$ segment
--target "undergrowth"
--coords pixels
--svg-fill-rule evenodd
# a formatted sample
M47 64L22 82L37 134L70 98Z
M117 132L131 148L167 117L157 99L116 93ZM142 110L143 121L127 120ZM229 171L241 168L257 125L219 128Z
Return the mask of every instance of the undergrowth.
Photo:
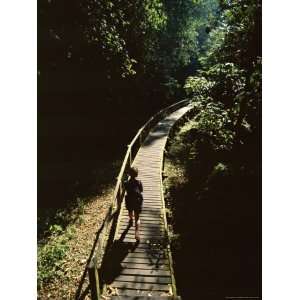
M64 259L69 248L68 241L73 238L74 233L75 229L74 226L69 226L65 232L60 225L51 225L49 231L50 229L50 237L46 243L38 243L37 264L37 276L38 290L46 283L50 281L55 278L60 278L64 274L63 265Z

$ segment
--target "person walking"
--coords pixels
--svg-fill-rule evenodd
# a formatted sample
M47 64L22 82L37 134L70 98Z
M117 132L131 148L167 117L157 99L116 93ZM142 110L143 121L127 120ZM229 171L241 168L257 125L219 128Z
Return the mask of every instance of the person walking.
M124 184L124 185L126 192L125 201L126 209L128 210L129 220L129 226L132 226L133 222L133 218L134 216L135 226L135 237L136 241L140 240L139 232L140 222L139 218L142 210L143 200L143 186L141 181L137 179L138 173L138 169L134 167L130 167L127 172L130 177Z

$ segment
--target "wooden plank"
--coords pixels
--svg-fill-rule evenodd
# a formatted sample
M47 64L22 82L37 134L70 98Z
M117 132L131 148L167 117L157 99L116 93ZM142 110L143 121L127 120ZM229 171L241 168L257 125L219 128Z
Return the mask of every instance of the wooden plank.
M151 226L144 224L141 223L140 226L139 230L142 232L154 232L159 231L163 233L164 231L164 226L163 228L162 224L158 224L155 226ZM127 227L127 222L125 223L120 223L120 227L119 227L121 231L127 230L128 226ZM135 231L135 227L134 225L129 228L128 232L133 232Z
M152 202L154 201L152 200L157 201L161 203L162 199L161 201L161 195L146 194L144 195L144 199L143 203Z
M140 241L136 248L137 249L151 249L151 247L150 243L145 240L141 240L143 241ZM135 241L134 242L135 244Z
M162 263L163 262L158 262L158 264L154 265L144 264L128 263L122 262L121 265L123 268L123 270L127 270L131 269L136 270L149 270L156 271L160 270L169 272L162 275L160 274L155 275L154 273L154 276L171 276L171 275L168 264ZM130 272L131 271L126 272L129 274ZM132 271L135 273L136 273L136 271ZM149 273L148 276L150 276ZM138 273L137 275L139 275ZM124 275L124 272L123 273Z
M158 199L151 201L148 200L144 201L143 205L142 206L142 211L145 210L152 210L156 209L159 210L162 205L162 203L160 199L158 197Z
M149 220L146 220L146 216L144 214L144 218L143 216L140 216L140 228L145 227L149 228L152 227L163 227L163 218L157 218L153 221ZM125 227L127 227L129 223L129 222L128 218L124 217L125 218L120 219L120 226ZM132 226L133 228L134 226L134 222Z
M152 254L155 255L159 253L161 253L162 256L162 253L166 250L156 249L151 249L150 247L148 248L140 248L138 247L129 252L132 253L148 253L152 255Z
M142 205L142 209L146 209L147 205L148 206L150 207L149 209L151 210L151 205L158 206L162 205L162 202L160 197L149 196L149 197L146 196L144 200ZM152 207L152 210L155 210L155 206L153 209Z
M158 257L167 259L167 256L165 252L161 250L162 251L153 251L150 249L146 251L133 251L128 253L127 256L128 257L132 257L147 258L149 257L154 258L158 258Z
M165 232L157 231L152 232L144 231L145 232L140 231L140 236L142 239L157 240L162 240L165 234ZM135 231L131 231L130 233L126 233L125 236L125 238L134 238ZM124 232L121 232L117 234L121 234Z
M150 229L149 227L141 226L140 227L139 232L142 234L153 234L151 233L163 235L164 233L164 228L162 227L153 227ZM134 226L130 228L127 233L132 234L136 233L135 232L135 230ZM126 229L127 231L127 227L125 226L120 226L120 231L118 232L123 233Z
M156 215L157 216L151 215L140 215L140 220L139 218L140 224L140 228L148 229L149 227L149 230L154 230L154 228L160 228L158 227L164 228L163 224L163 220L162 216ZM118 225L125 229L126 228L128 227L129 222L128 218L124 217L121 219L120 220L120 224ZM134 228L135 227L135 223L134 221L129 229L129 230ZM156 222L150 222L152 218Z
M160 208L162 205L161 199L157 197L157 198L151 200L148 198L145 199L142 206L142 211L160 211Z
M162 203L157 202L152 205L147 203L144 203L143 208L142 206L142 211L140 215L161 215L162 213L162 209L161 211L162 205ZM129 218L127 210L123 210L121 217L129 220Z
M162 202L161 195L156 195L148 193L147 195L147 193L143 195L144 197L144 202L142 203L156 201L160 203Z
M159 204L149 204L145 203L143 206L143 209L162 209L162 207L163 207L161 203ZM142 211L140 215L140 216L151 217L159 217L162 215L160 214L156 214L158 213L154 214L154 213L150 214Z
M127 289L117 288L119 296L113 296L116 297L111 299L123 299L121 298L116 298L118 297L122 297L127 296L126 300L141 300L139 299L146 300L144 299L149 300L149 299L149 295L151 297L150 299L153 300L167 300L165 299L173 300L173 298L168 298L168 293L159 291L154 291Z
M151 156L153 155L147 154L146 151L143 157L144 162L143 160L139 165L141 167L146 167L150 169L154 169L154 167L159 165L160 163L161 165L161 160L158 160L155 158ZM157 173L156 174L160 171L156 169L153 171ZM159 152L162 150L158 150ZM144 168L143 170L145 171Z
M148 179L148 183L151 183L151 180L159 181L160 177L160 174L155 171L154 171L150 169L143 169L147 167L145 166L146 167L140 166L138 167L142 170L141 171L139 174L139 178L142 179ZM159 167L161 163L160 163L155 167L157 168Z
M141 222L145 221L146 220L155 220L156 222L160 220L163 220L163 216L162 215L154 214L141 214L140 217ZM121 220L128 223L129 221L128 215L122 215L121 218Z
M148 220L150 221L151 220L157 222L161 220L163 220L162 216L156 215L141 215L140 218L143 223ZM121 220L126 222L127 221L128 223L129 219L128 221L128 216L121 216Z
M157 207L149 206L144 206L140 215L141 216L158 216L162 215L162 211L161 210L162 206L160 205L159 207L157 204ZM128 212L124 211L121 215L122 219L127 219L128 222L129 220Z
M162 255L160 256L164 255L164 253L165 249L151 249L150 247L148 248L142 248L136 247L138 248L135 248L128 253L128 255L135 254L140 255L138 254L145 255L153 255L151 256ZM165 253L165 257L167 257L166 255Z
M135 238L129 236L125 236L124 240L122 240L126 243L132 243L134 244L136 242ZM141 235L140 243L148 244L150 241L154 238L152 237L143 238L143 236L142 236ZM155 239L155 240L159 240L156 236ZM148 243L147 242L148 240Z
M161 160L156 159L152 158L148 155L145 153L139 153L138 158L138 159L135 164L135 165L139 167L144 167L142 166L147 165L151 163L151 164L155 165L159 165L161 162ZM144 162L147 161L147 163ZM140 174L140 171L139 172Z
M169 277L159 276L151 277L153 276L148 276L130 275L121 275L117 277L116 278L117 281L128 282L148 283L169 284L171 283L171 278Z
M149 215L149 212L155 213L157 213L155 214L160 213L161 215L161 211L162 205L161 201L153 201L151 202L144 202L142 208L142 213L148 213ZM155 211L156 209L156 212Z
M159 187L155 186L151 186L153 187L149 187L147 191L146 189L143 193L144 199L145 197L144 201L145 200L148 198L160 198L161 200L161 195Z
M123 260L122 262L128 262L137 264L138 263L148 264L151 265L155 265L159 262L164 263L162 264L168 263L168 260L164 258L160 258L150 257L150 256L146 258L134 257L126 256Z
M158 216L145 216L145 215L140 217L141 225L144 224L142 225L151 224L163 224L163 218ZM121 222L128 223L128 217L122 217Z
M129 268L124 268L124 269L120 271L120 275L131 275L150 276L165 276L169 277L171 276L171 272L168 270L161 270L160 268L156 269L151 268L153 269Z
M122 288L141 290L147 290L162 291L166 291L168 292L170 288L169 285L170 284L161 284L149 283L127 282L117 281L118 280L114 281L112 285L113 287Z
M144 243L142 244L147 244L147 245L151 243L151 240L155 240L157 239L147 238L140 237L140 239L139 244ZM123 241L123 242L133 244L137 243L136 242L136 240L134 238L130 237L125 237ZM153 246L151 248L162 249L168 249L162 244L164 243L160 243L156 244L153 244ZM150 249L150 245L149 247L148 245L149 249Z
M153 233L147 234L149 233L144 234L140 233L140 240L145 240L158 239L162 238L162 235L160 234L151 234ZM135 234L126 234L124 240L125 242L130 241L135 242ZM121 238L121 234L118 234L117 237L117 239L119 239Z
M162 214L161 207L154 207L154 209L158 209L158 212L153 212L155 211L149 212L148 209L153 209L153 207L146 206L144 210L143 209L140 215L140 219L141 217L142 219L148 217L153 218L162 218ZM128 224L129 220L128 214L127 212L121 215L121 217L122 221L127 222Z
M145 238L149 236L150 237L156 237L161 238L163 237L165 233L164 231L159 229L152 230L148 230L147 231L145 227L143 231L142 228L139 231L141 237ZM122 229L117 233L120 234L125 234L125 236L132 237L134 237L135 233L135 230L133 229L127 231L126 229Z
M166 255L165 257L164 253L158 252L153 253L149 251L150 252L143 251L145 252L129 252L126 257L133 258L143 258L147 259L149 258L153 259L157 259L158 257L166 259Z
M143 210L141 211L146 212L160 212L162 211L158 208L143 208Z
M149 241L153 239L157 240L162 238L162 235L158 234L147 234L149 233L144 234L140 233L140 240L146 241L149 240ZM123 237L123 241L128 242L135 242L135 234L133 233L131 234L126 234L124 238ZM117 235L117 239L120 239L122 235L122 233L121 233Z
M147 198L157 198L157 197L161 199L161 194L160 187L158 186L149 186L148 191L146 190L143 192L144 200L147 200Z
M153 207L145 206L142 211L140 215L141 218L150 218L148 217L153 218L153 217L156 218L162 218L162 209L161 205L160 207ZM154 209L158 211L157 212L153 211ZM152 210L152 212L148 211L151 210Z

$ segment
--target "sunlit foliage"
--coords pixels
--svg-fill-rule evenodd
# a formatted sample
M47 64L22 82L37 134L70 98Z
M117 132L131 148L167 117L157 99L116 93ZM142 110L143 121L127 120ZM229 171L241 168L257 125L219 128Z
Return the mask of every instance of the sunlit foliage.
M249 130L253 132L259 128L259 117L261 98L261 49L260 34L261 26L260 20L261 10L261 6L259 1L249 0L242 1L222 1L221 6L223 10L217 27L210 32L207 42L204 46L205 54L199 57L200 68L197 75L189 78L186 82L185 87L187 92L202 99L209 99L223 103L230 113L234 127L234 131L237 141L241 139L241 131Z

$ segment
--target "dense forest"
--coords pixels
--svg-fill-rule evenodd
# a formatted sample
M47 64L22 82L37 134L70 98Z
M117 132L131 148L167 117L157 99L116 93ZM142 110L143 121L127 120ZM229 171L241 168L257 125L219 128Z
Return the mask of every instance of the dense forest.
M260 226L261 76L261 0L122 0L106 1L92 0L43 0L38 2L38 228L39 240L49 235L51 225L58 224L64 227L71 222L68 212L89 200L106 186L114 184L127 145L138 129L158 110L187 97L196 104L197 108L181 127L176 128L168 149L168 160L184 173L185 182L178 182L170 175L167 192L174 202L169 204L174 216L173 222L174 230L183 236L173 245L178 270L184 270L184 264L193 262L182 260L191 254L192 244L185 248L177 245L190 241L193 228L201 228L208 222L205 211L215 210L221 196L229 200L219 208L232 217L228 207L234 206L256 218L254 223L240 222L244 234L253 235L253 251L258 251ZM195 282L178 278L181 291L189 300L195 289ZM180 214L183 198L189 198L191 204L185 215ZM201 212L201 222L192 215L194 208ZM201 230L202 242L211 241L205 232ZM250 268L251 276L258 276L259 271ZM249 259L249 265L259 258L258 253L253 260ZM188 226L182 224L188 219L193 220ZM207 292L207 299L215 294Z
M183 88L186 77L194 72L199 64L198 60L201 47L208 36L209 30L216 25L220 9L216 1L68 1L45 1L38 2L38 158L39 164L38 205L40 224L39 229L43 229L46 219L56 214L57 209L71 207L79 197L83 199L96 192L101 182L94 183L100 176L104 184L111 182L116 174L114 171L102 174L105 162L116 162L121 159L130 140L138 129L150 116L161 108L185 96Z
M261 97L261 9L259 1L230 1L220 4L221 11L217 24L210 32L200 51L197 70L187 78L184 87L188 96L197 103L198 108L188 120L176 130L168 148L168 166L166 182L168 205L172 213L170 220L174 230L173 249L178 288L183 299L192 299L199 291L205 299L219 299L226 295L261 295L260 275L261 219ZM199 281L203 284L201 289L197 286Z

